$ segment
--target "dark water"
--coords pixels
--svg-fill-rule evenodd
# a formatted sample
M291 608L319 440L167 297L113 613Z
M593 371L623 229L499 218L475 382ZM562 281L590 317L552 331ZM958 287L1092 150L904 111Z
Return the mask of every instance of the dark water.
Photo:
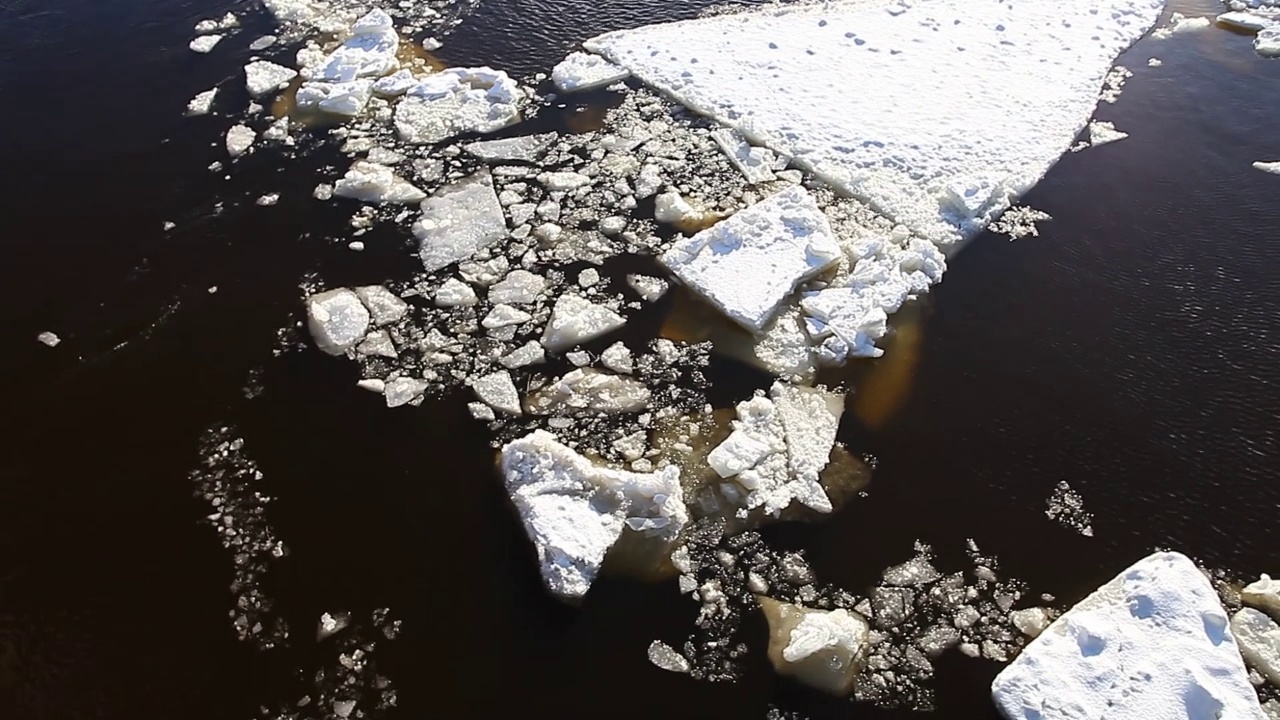
M0 145L8 178L0 204L4 427L0 458L0 718L245 718L301 695L296 669L314 668L327 651L309 641L320 612L388 607L405 623L402 638L380 648L380 664L399 689L400 717L763 717L770 703L814 717L898 717L896 713L829 700L774 677L766 664L761 623L748 623L746 678L737 685L700 684L649 666L644 651L651 640L683 641L697 610L674 586L602 580L581 610L562 607L542 593L530 550L492 474L488 434L466 416L462 397L393 413L355 387L356 367L310 351L273 357L277 330L298 319L301 279L313 272L333 285L409 277L414 263L402 237L388 227L365 235L366 253L345 249L349 207L309 199L319 171L340 156L321 147L288 161L266 151L237 164L230 182L203 169L218 158L228 117L181 118L190 96L236 74L267 22L257 14L207 57L186 50L194 22L235 8L217 0L64 1L0 6ZM1279 179L1251 169L1251 161L1280 159L1273 109L1280 100L1280 65L1255 58L1247 38L1212 29L1163 41L1143 40L1122 62L1135 71L1119 104L1098 113L1133 135L1123 142L1065 157L1025 200L1055 217L1036 239L979 238L959 256L912 331L919 343L890 353L870 375L900 388L843 424L842 440L880 460L870 494L824 525L773 527L766 537L779 548L806 549L820 580L861 591L921 538L947 557L971 537L1035 590L1071 603L1152 547L1169 547L1240 575L1278 569L1272 522L1280 501L1277 411L1280 407ZM281 613L296 630L289 649L262 654L236 640L229 623L231 559L200 519L209 509L190 495L202 430L218 422L236 424L272 495L271 524L293 551L267 578ZM601 31L696 14L706 3L483 1L439 53L448 62L484 62L522 73L545 71L574 44ZM956 658L939 665L937 718L993 718L985 690L998 665ZM1063 478L1084 496L1097 537L1083 538L1045 519L1044 500ZM284 193L277 207L257 208L252 200L272 190ZM35 342L42 329L63 336L56 350ZM242 390L253 372L263 393L250 400Z

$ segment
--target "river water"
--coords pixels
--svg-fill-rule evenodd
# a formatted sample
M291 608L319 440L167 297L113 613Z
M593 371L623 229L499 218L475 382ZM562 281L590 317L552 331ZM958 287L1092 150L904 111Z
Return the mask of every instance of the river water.
M774 676L764 656L764 623L749 621L743 682L703 684L653 668L644 652L653 638L680 643L698 610L670 584L601 580L582 609L565 608L543 593L526 539L493 473L489 435L468 417L461 395L390 412L354 387L356 368L311 350L274 355L278 331L301 318L299 282L319 276L332 286L409 276L414 262L393 229L375 229L358 255L341 243L350 209L310 199L317 172L342 162L332 147L314 146L290 161L258 152L227 179L204 168L221 157L226 118L182 118L189 97L238 72L269 21L247 11L244 29L206 57L185 48L196 20L248 8L217 0L68 0L56 5L16 0L0 5L0 143L9 180L0 201L4 427L0 458L0 718L248 718L299 699L332 650L310 640L319 613L342 608L361 618L384 606L404 624L399 638L378 646L379 668L397 688L397 717L764 717L770 705L810 717L902 718L912 714L830 700ZM1038 238L979 237L953 261L945 281L899 327L885 359L865 363L840 439L878 462L869 492L825 524L773 526L764 535L774 547L804 551L821 581L862 592L919 540L933 545L945 566L970 537L1034 590L1068 605L1153 548L1176 549L1239 578L1279 568L1271 525L1280 501L1280 286L1279 181L1249 163L1280 158L1273 113L1280 100L1280 64L1255 57L1247 37L1213 28L1140 43L1120 61L1135 72L1119 102L1098 111L1131 138L1063 158L1024 201L1053 215ZM273 531L290 547L264 588L295 631L290 646L265 653L236 639L229 618L233 561L201 519L210 509L191 495L202 433L218 423L233 424L264 475ZM696 15L712 2L481 0L438 52L448 64L485 63L519 74L546 71L579 41L603 31ZM994 718L986 690L998 664L952 656L938 663L936 718ZM1044 517L1045 500L1063 479L1083 496L1096 536L1084 538ZM1212 0L1184 0L1171 8L1201 14L1217 8ZM46 329L64 338L54 350L34 341ZM253 204L265 192L283 193L277 207ZM756 383L729 368L721 382Z

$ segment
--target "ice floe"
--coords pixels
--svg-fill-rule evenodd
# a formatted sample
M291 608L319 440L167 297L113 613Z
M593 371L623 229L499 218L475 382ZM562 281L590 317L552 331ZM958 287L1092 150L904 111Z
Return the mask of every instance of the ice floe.
M601 88L630 77L630 71L613 64L596 55L580 52L573 52L553 68L551 77L557 88L563 92L575 92Z
M298 90L295 97L296 106L301 112L322 112L349 117L354 117L362 113L372 97L374 81L367 79L356 79L351 81L334 83L316 82L306 82Z
M246 87L251 97L257 98L281 90L289 84L298 74L296 70L268 61L258 60L245 65Z
M1280 175L1280 161L1268 162L1259 161L1253 163L1252 167L1267 173Z
M516 82L504 72L484 67L471 68L451 68L425 77L407 91L395 109L394 122L401 139L412 144L433 144L464 132L489 133L515 123L520 119L520 106L523 96Z
M1072 608L1040 634L992 683L993 699L1006 717L1016 720L1063 720L1104 716L1115 720L1163 718L1262 720L1262 713L1230 630L1227 615L1206 576L1185 556L1175 553L1156 553L1136 563Z
M1265 614L1252 608L1242 608L1231 617L1230 627L1246 664L1258 672L1272 684L1280 688L1280 626Z
M473 379L470 384L479 399L491 408L509 415L518 416L522 414L519 394L508 371L497 371L487 375Z
M761 597L760 606L768 621L770 632L768 656L776 671L784 675L793 676L802 683L837 696L847 695L852 689L857 675L865 661L870 644L870 625L858 613L843 609L827 611L809 608Z
M608 551L627 529L662 543L671 542L689 520L683 503L679 469L673 466L651 473L636 473L597 466L559 441L552 434L539 430L502 447L501 464L506 488L537 551L544 581L549 590L563 599L576 600L584 596L598 574Z
M350 28L351 37L332 51L316 69L304 73L304 77L311 80L329 83L347 83L360 78L378 78L391 73L399 68L397 54L399 39L391 17L381 10L375 9L356 21Z
M798 186L783 191L726 219L686 240L675 243L661 258L664 265L693 290L708 299L734 321L753 332L762 331L780 305L796 288L799 283L816 275L839 260L841 252L828 221L807 191Z
M422 216L413 225L413 232L420 244L420 258L428 271L436 271L456 262L463 261L506 237L508 232L505 216L494 189L489 172L480 172L454 184L444 187L421 203Z
M213 50L216 45L223 39L222 35L215 34L199 36L190 41L189 48L193 51L199 53L206 54Z
M45 331L38 334L37 339L39 342L51 348L56 346L62 342L59 336L52 332Z
M538 161L555 142L558 136L555 132L536 135L473 142L463 146L466 152L476 157L489 162L521 162L532 163Z
M392 203L403 204L419 202L427 198L426 194L411 183L395 174L393 168L366 161L356 161L341 179L334 184L333 195L374 203Z
M228 154L233 158L239 157L248 151L253 144L257 136L256 132L241 123L230 128L227 132L225 138L225 144Z
M542 345L550 352L561 352L622 327L626 321L622 316L608 308L590 301L576 294L565 294L558 298L553 308L552 313L541 340Z
M186 114L190 116L195 116L206 115L211 111L212 105L218 92L216 87L198 94L188 103Z
M364 339L370 327L371 315L356 293L348 289L343 288L317 294L310 297L307 302L308 327L318 347L325 352L334 355L340 355L352 349Z
M526 404L530 413L538 415L576 415L583 414L596 415L640 412L648 407L652 394L646 384L627 376L613 374L590 368L579 368L568 373L530 396Z
M824 179L934 242L946 243L981 230L1018 195L1038 181L1090 119L1103 81L1117 57L1158 19L1163 0L1069 0L1051 3L976 4L962 0L928 2L884 5L850 1L768 9L609 33L587 41L584 45L688 106L741 131L748 139L789 156ZM859 77L857 93L820 78ZM962 204L951 201L958 187L968 196Z

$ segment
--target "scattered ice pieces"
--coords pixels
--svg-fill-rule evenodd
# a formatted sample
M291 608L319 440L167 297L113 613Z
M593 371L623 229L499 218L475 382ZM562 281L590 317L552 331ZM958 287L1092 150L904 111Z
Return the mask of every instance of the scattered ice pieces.
M522 415L519 394L508 371L497 371L487 375L473 379L470 384L477 397L486 404L494 409L509 415L518 416Z
M426 269L431 273L453 263L465 260L506 237L508 232L505 216L494 189L491 176L487 171L482 171L456 183L442 188L421 203L422 215L413 225L413 232L420 244L420 257Z
M581 600L595 579L609 549L627 529L655 542L671 543L689 521L676 465L651 473L636 473L599 467L558 441L554 435L540 430L503 446L501 464L506 488L536 549L545 586L557 596L570 601Z
M557 300L541 340L543 346L550 352L561 352L622 327L626 322L624 318L609 308L591 302L577 295L568 294L560 296Z
M871 642L869 625L859 613L843 609L827 611L807 608L761 596L759 601L769 625L770 636L768 656L778 674L795 677L801 683L836 696L849 694L866 659Z
M208 114L217 95L218 89L216 87L198 94L188 103L186 114L190 116L199 116Z
M1027 206L1015 206L1004 212L999 219L992 223L988 229L995 233L1008 236L1011 241L1020 239L1027 236L1039 237L1039 230L1037 223L1052 219L1049 214Z
M364 339L369 329L371 319L369 311L354 291L343 288L313 295L307 300L308 328L318 347L330 355L340 355L352 349Z
M226 134L225 143L228 154L233 158L239 157L249 150L253 144L257 135L253 130L242 124L237 124L229 129Z
M533 163L538 161L555 142L558 136L553 132L538 135L472 142L463 146L464 151L475 157L488 162L516 162Z
M251 97L257 98L280 90L287 86L298 74L296 70L267 61L254 61L245 66L246 87Z
M752 332L759 333L764 329L780 305L796 288L799 283L819 273L839 260L841 252L827 219L806 189L796 185L747 208L686 240L679 241L661 256L661 261L691 289L708 299L731 319Z
M689 673L691 668L687 659L668 645L660 641L654 640L648 648L648 657L651 663L659 668L670 672L683 673Z
M1072 489L1066 481L1061 481L1056 486L1047 503L1046 516L1052 520L1087 537L1093 537L1092 520L1092 515L1084 510L1082 498L1079 493Z
M1130 567L1052 623L995 680L992 687L993 700L1005 716L1013 720L1062 720L1104 716L1112 720L1148 720L1152 718L1232 718L1240 720L1262 720L1262 713L1229 627L1227 615L1206 576L1185 556L1175 553L1155 553Z
M1151 37L1158 39L1166 39L1177 33L1198 30L1210 27L1213 23L1209 17L1188 17L1179 12L1172 12L1167 25L1156 29L1151 33Z
M434 303L439 307L454 307L475 305L478 301L476 293L469 285L455 278L449 278L439 287L434 296Z
M39 342L51 348L56 347L61 341L58 335L52 332L46 331L38 334L37 339Z
M630 71L611 63L597 55L581 52L573 52L553 68L551 77L559 91L567 93L597 89L623 80L630 76Z
M1127 138L1130 134L1116 130L1114 124L1108 121L1091 121L1088 125L1089 140L1091 145L1095 147Z
M1280 619L1280 581L1273 580L1268 574L1262 574L1258 580L1244 587L1241 592L1241 601L1246 605L1263 611L1275 618Z
M1259 161L1253 163L1252 167L1267 173L1280 175L1280 161L1270 162L1265 162Z
M228 30L239 27L240 23L234 13L229 12L219 19L207 19L199 21L194 28L195 32L199 34L205 34Z
M1252 608L1242 608L1231 618L1230 627L1246 664L1257 671L1272 685L1280 687L1280 626L1267 615Z
M519 106L523 96L516 82L504 72L485 67L471 68L451 68L428 76L410 88L395 109L394 122L401 140L414 144L433 144L464 132L489 133L515 123L520 119Z
M374 203L408 204L423 201L428 195L411 183L395 174L393 168L367 161L357 160L343 177L334 184L333 195Z
M199 36L190 41L189 45L189 49L198 53L209 53L223 39L222 35L215 34Z

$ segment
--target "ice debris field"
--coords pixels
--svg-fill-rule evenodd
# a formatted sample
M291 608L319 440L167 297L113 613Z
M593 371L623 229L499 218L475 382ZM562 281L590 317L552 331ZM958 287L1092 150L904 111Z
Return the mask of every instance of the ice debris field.
M707 680L734 679L747 648L737 637L744 614L763 612L771 631L767 654L776 671L823 692L881 704L928 708L933 659L949 650L1008 664L992 688L995 705L1011 719L1138 718L1261 718L1280 679L1280 592L1268 576L1232 595L1175 552L1148 556L1064 614L999 568L970 541L968 569L940 571L927 545L862 595L819 583L799 554L773 551L754 530L766 523L827 517L862 492L875 464L837 441L848 387L822 384L823 369L881 355L891 316L942 280L949 255L987 228L1014 239L1036 235L1047 213L1013 205L1064 153L1122 140L1128 134L1092 116L1099 102L1115 102L1132 72L1114 63L1151 29L1158 40L1212 24L1175 13L1159 28L1164 0L846 0L766 7L610 33L590 39L548 73L521 79L490 67L442 67L428 60L467 4L404 1L384 10L356 1L262 0L279 29L250 43L256 53L240 77L249 111L228 107L228 86L195 93L185 112L231 118L215 173L268 149L286 157L309 137L337 139L350 164L316 184L315 200L350 204L352 239L380 224L398 228L413 255L404 275L349 288L308 282L300 327L320 351L357 362L360 388L390 407L415 406L447 393L468 393L470 414L493 434L501 482L536 554L546 590L568 603L589 602L592 583L606 573L674 581L701 606L693 636L679 648L655 640L648 656L657 667ZM261 476L227 428L212 428L204 468L192 476L227 547L239 555L236 630L266 648L288 637L253 586L286 548L260 520L269 498L250 488ZM631 333L630 318L673 292L697 299L746 341L729 344ZM618 95L597 126L575 132L521 132L560 96L596 92ZM727 408L708 404L704 370L713 352L764 370L775 379ZM1278 12L1259 1L1232 0L1216 23L1255 35L1258 54L1280 54ZM1062 482L1044 515L1089 538L1094 531L1080 495ZM241 27L230 14L198 23L190 49L216 57L221 40ZM350 717L358 699L320 688L333 715ZM614 273L612 260L647 257L647 272ZM348 621L325 613L318 633L333 635Z

